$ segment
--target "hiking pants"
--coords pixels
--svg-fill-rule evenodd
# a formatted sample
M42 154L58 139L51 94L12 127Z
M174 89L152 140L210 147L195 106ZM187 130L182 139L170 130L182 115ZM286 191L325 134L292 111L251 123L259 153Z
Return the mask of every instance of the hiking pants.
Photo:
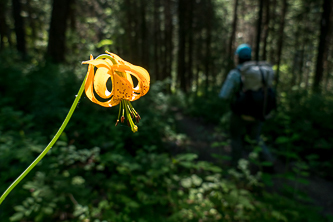
M247 121L243 119L238 115L232 113L230 121L230 134L231 138L232 158L232 165L236 167L239 159L242 158L242 155L245 150L245 136L248 135L251 140L256 142L262 149L263 156L266 161L274 162L272 155L264 143L260 138L261 131L263 122L258 120L252 121Z

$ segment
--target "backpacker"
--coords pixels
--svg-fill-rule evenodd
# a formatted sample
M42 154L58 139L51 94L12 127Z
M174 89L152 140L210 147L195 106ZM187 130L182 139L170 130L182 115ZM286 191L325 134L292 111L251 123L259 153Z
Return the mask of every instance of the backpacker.
M232 105L232 109L234 113L241 115L251 116L257 119L262 121L266 120L272 110L276 108L276 96L275 92L272 88L272 84L274 76L274 72L271 65L266 62L259 62L251 61L243 64L242 68L238 70L241 74L241 86L239 91Z

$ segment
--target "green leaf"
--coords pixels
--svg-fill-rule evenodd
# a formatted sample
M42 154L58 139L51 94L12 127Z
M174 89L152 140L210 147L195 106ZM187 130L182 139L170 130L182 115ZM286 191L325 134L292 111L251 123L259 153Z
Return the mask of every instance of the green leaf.
M97 47L99 48L105 46L114 44L113 43L113 41L108 39L103 39L105 40L101 40L98 44Z
M53 208L49 207L46 207L43 209L44 213L49 215L53 213Z
M194 160L198 158L198 155L197 154L189 153L185 153L187 154L183 154L177 155L175 159L179 161L190 161Z
M197 186L200 186L203 180L201 179L203 178L198 177L198 176L194 174L191 176L193 184Z
M185 188L190 188L192 185L192 179L190 178L185 178L181 180L181 185Z
M283 136L281 136L277 138L275 142L278 144L281 144L286 143L290 141L290 138Z
M267 161L265 161L260 164L263 166L272 166L273 164L274 163Z
M224 160L231 160L232 159L231 156L227 155L221 155L213 153L214 154L211 154L212 157Z
M16 213L12 216L10 217L10 221L18 221L22 219L24 215L24 213L23 212L20 212Z
M24 206L20 205L16 206L13 208L17 211L22 212L26 210Z
M276 218L278 220L287 222L288 221L286 217L282 214L280 212L276 211L273 210L271 213L273 218Z

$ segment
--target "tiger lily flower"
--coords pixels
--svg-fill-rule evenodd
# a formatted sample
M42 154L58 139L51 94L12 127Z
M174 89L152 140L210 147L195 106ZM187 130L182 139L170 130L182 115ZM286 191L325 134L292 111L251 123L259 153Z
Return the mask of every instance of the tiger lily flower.
M150 79L149 73L144 68L130 64L114 54L106 51L107 54L100 55L94 60L91 54L89 61L81 62L84 64L89 64L87 73L71 107L63 123L51 141L41 153L29 166L7 189L0 197L0 205L8 195L33 168L37 165L53 146L56 142L66 127L84 91L89 99L93 102L106 107L111 107L120 104L118 119L116 125L120 122L118 121L124 122L126 116L127 123L131 128L133 132L137 132L138 128L133 122L132 118L135 118L136 122L139 122L140 116L133 107L130 102L138 99L149 91ZM112 84L112 92L108 91L106 84L109 78L111 78ZM138 83L135 88L133 84L132 76L136 77ZM94 93L96 93L100 98L108 100L104 102L97 99Z
M90 56L90 60L82 62L82 64L89 64L88 68L87 77L85 84L85 93L90 100L95 103L105 107L112 107L120 104L118 118L116 124L117 127L119 121L123 123L125 119L133 132L137 132L138 128L134 123L132 118L135 118L137 124L141 118L137 111L135 110L130 102L138 99L149 91L150 79L149 73L142 67L133 65L130 63L125 61L115 54L106 51L107 54L103 54L94 59L92 55ZM107 88L106 84L110 77L111 78L112 86L111 93ZM132 76L133 76L138 80L138 84L134 87ZM101 98L108 100L104 102L97 99L95 93ZM97 68L95 72L95 67Z

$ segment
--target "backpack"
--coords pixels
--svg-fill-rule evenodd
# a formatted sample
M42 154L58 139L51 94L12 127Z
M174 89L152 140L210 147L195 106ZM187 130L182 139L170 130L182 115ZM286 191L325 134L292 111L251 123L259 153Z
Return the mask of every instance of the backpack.
M267 119L272 110L276 109L276 94L272 87L274 76L274 72L271 65L266 62L256 62L251 61L243 64L242 68L237 70L241 73L241 84L240 89L231 107L233 112L239 115L245 115L254 117L255 119L263 121Z

